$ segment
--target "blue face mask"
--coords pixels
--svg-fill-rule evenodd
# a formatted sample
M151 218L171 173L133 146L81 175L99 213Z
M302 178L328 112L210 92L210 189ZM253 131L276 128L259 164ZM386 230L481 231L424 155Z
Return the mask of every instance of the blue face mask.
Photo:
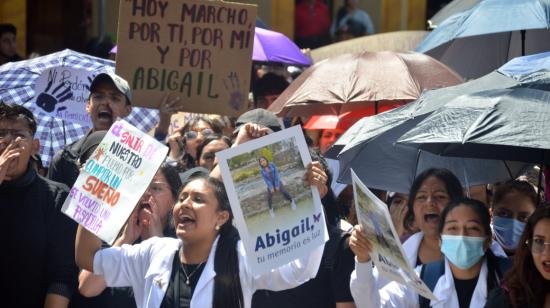
M441 245L441 251L450 262L461 269L467 269L471 267L479 261L483 257L485 253L483 245L485 240L485 237L456 236L452 235L441 235L442 242Z
M511 250L515 250L518 244L520 238L524 230L526 224L515 219L493 216L493 229L495 236L496 240L502 245L504 249Z

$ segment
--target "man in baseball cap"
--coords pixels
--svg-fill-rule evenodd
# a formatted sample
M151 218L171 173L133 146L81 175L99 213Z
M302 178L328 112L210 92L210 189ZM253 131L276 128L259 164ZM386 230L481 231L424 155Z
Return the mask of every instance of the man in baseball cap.
M90 96L86 108L91 118L94 131L103 130L108 130L117 118L123 118L130 114L131 110L131 92L128 82L121 77L113 73L99 73L93 80L90 86Z
M128 82L114 73L108 72L97 74L90 85L90 95L86 106L86 110L90 116L92 124L92 128L85 137L67 146L59 153L55 155L48 171L48 178L72 187L74 180L74 174L78 175L79 171L79 163L80 157L83 153L82 148L90 134L97 131L107 131L118 118L123 118L129 115L131 111L131 91Z

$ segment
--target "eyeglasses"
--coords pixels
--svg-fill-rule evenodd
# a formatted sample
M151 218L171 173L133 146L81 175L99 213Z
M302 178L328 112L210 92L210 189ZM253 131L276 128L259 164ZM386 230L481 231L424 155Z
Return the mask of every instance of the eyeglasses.
M18 137L24 140L27 140L32 138L32 136L30 132L26 130L8 129L0 129L0 140L6 139L9 135L10 136L14 139L18 138Z
M197 131L191 130L184 133L186 139L194 139L198 137L198 134L200 134L204 137L206 137L212 134L214 134L213 133L212 129L206 128L200 131Z
M526 241L526 243L530 248L532 253L537 254L543 253L546 247L546 246L550 246L550 242L545 242L543 239L539 238L534 238Z

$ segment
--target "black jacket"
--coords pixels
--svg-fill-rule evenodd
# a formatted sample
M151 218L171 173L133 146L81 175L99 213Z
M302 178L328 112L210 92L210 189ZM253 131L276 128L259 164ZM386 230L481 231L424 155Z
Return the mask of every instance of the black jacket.
M47 177L52 180L67 185L68 187L72 187L80 172L78 163L81 153L81 149L86 139L90 134L90 131L86 136L79 140L68 145L54 156L48 170Z
M62 295L69 298L76 288L78 271L74 259L74 244L76 228L76 223L60 212L68 190L65 185L51 181L40 176L29 166L26 173L18 179L11 181L5 181L0 184L0 208L2 220L0 224L0 229L2 236L2 253L0 253L0 277L2 288L2 300L0 305L4 307L43 307L46 294L51 293Z

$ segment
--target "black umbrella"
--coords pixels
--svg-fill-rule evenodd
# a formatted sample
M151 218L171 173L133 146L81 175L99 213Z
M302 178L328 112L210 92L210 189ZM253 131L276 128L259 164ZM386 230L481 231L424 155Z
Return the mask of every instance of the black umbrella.
M492 90L471 94L463 95L454 99L433 113L397 141L401 143L411 143L420 144L421 149L445 156L470 157L492 159L511 160L534 163L550 164L550 92L535 89L523 88Z
M538 72L515 78L496 72L476 80L456 86L434 90L424 93L418 100L396 109L373 116L363 118L348 130L327 153L332 158L337 157L340 162L340 174L339 181L345 183L350 182L350 168L354 170L369 187L394 191L406 192L417 174L430 167L444 167L454 172L459 178L464 186L468 186L505 180L517 177L523 168L530 164L501 160L489 160L454 158L435 155L422 149L421 145L410 145L396 144L398 139L432 113L442 108L446 103L465 93L475 93L483 90L520 87L531 87L546 88L550 83L550 72Z

